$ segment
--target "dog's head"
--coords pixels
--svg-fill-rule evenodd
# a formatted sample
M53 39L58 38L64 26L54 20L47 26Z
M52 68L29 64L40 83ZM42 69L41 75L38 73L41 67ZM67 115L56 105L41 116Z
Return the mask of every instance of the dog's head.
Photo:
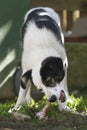
M59 101L64 102L66 99L67 93L66 93L64 88L66 84L66 77L67 73L66 68L67 70L66 62L65 65L63 60L62 62L62 59L58 57L50 57L46 58L46 59L41 62L43 63L38 63L33 69L28 71L24 73L21 80L21 84L24 89L26 88L26 84L29 79L32 80L33 84L37 87L37 89L41 91L42 90L45 94L50 102L53 102L57 100L55 99L61 100Z
M59 83L63 80L65 73L63 66L63 63L61 59L59 58L53 57L49 57L47 58L42 62L40 72L41 77L42 81L43 84L48 87L55 87L57 83Z
M64 67L62 59L58 57L49 57L45 59L41 64L36 66L35 69L32 70L32 78L33 82L37 88L43 91L46 95L49 101L52 102L56 101L56 99L62 100L61 101L61 102L65 101L66 96L64 90L64 78L66 75L65 67Z

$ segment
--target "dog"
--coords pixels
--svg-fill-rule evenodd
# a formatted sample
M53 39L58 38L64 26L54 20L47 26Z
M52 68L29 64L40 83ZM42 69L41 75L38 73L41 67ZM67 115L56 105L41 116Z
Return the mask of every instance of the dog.
M30 102L32 98L30 93L33 85L40 91L44 92L46 96L49 103L53 102L58 101L58 106L60 111L65 110L69 110L69 109L66 104L66 100L68 99L67 78L67 74L68 62L66 52L64 45L64 38L61 27L59 15L52 9L47 7L38 7L36 8L30 9L25 15L21 33L22 35L23 50L22 57L22 73L21 80L20 89L17 102L13 109L13 110L17 110L21 107L24 102L30 103ZM37 116L41 118L45 116L45 112L41 113L42 111L37 113Z

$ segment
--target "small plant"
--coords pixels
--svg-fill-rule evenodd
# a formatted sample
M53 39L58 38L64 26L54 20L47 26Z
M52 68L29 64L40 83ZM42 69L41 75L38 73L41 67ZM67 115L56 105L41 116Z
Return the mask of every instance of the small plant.
M86 101L87 97L84 98L84 96L76 97L73 95L70 96L71 102L67 102L67 104L74 113L75 111L82 112L87 112L87 99Z

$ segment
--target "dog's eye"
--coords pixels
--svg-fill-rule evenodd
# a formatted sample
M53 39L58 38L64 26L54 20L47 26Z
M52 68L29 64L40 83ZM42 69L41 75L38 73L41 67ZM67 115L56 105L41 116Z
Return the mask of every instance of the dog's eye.
M47 80L47 82L54 83L55 83L55 82L54 78L48 77Z
M48 77L47 80L47 84L50 86L55 86L55 82L54 78Z

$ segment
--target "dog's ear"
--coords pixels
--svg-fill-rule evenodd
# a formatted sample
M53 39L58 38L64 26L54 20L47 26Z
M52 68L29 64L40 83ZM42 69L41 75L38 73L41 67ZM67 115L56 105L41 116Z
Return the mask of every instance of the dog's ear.
M26 85L28 81L28 80L32 80L31 74L32 72L32 70L28 70L30 71L27 71L22 75L21 80L21 85L23 89L26 89Z

